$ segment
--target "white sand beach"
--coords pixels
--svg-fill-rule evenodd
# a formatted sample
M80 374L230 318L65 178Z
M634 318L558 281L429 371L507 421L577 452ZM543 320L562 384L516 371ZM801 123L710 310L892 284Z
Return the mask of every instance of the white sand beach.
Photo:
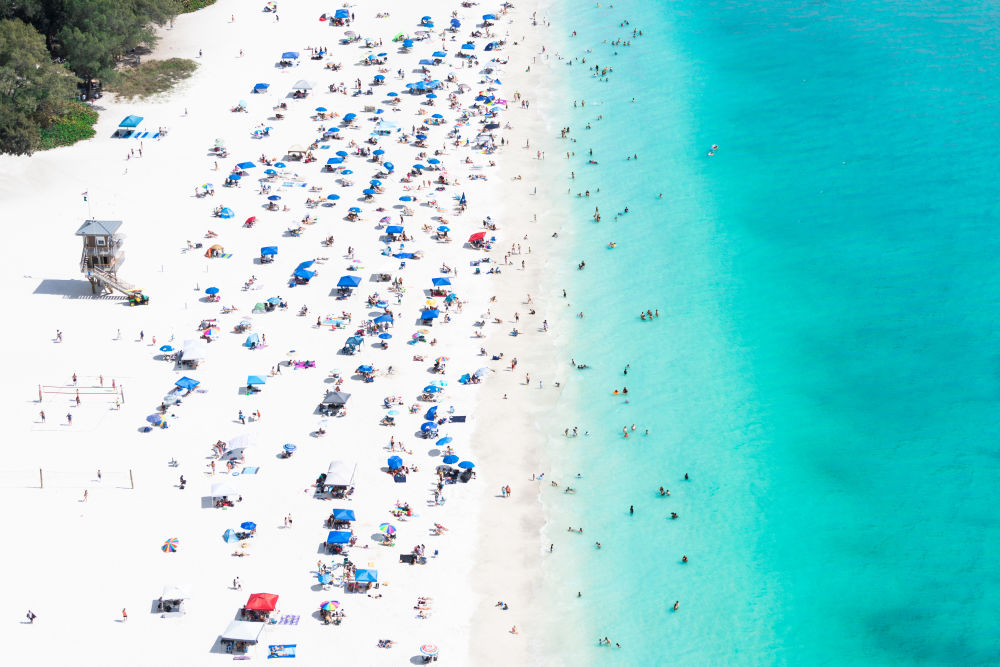
M550 30L531 21L537 2L501 12L499 4L388 1L349 7L350 26L331 26L317 6L279 1L277 13L233 0L224 1L177 19L150 57L194 57L201 66L192 78L163 98L133 103L104 98L96 139L25 158L0 158L0 202L13 254L4 265L8 312L7 451L0 472L0 499L10 509L2 580L9 664L207 664L234 659L219 639L253 593L278 594L277 607L247 657L263 661L270 645L291 645L307 665L344 655L368 665L419 661L421 646L432 645L452 664L533 663L533 589L540 575L542 514L532 474L541 471L535 422L558 397L561 369L553 330L566 315L559 286L544 279L559 248L560 218L541 195L547 174L541 154L559 137L532 99L554 75L544 64L525 71ZM119 293L94 298L80 266L82 241L74 232L90 219L121 222L125 260L117 276L142 290L151 302L131 308ZM348 593L343 556L326 553L327 519L335 507L354 510L353 543L345 553L356 568L378 570L378 588ZM316 479L335 460L358 464L352 493L342 500L316 493ZM476 467L473 480L443 485L443 504L433 499L446 446ZM219 327L197 369L184 369L166 357L202 335L201 322ZM349 400L342 415L325 419L315 409L340 376ZM212 449L246 434L254 444L230 471ZM157 605L166 584L190 589L182 614L163 614ZM142 139L112 137L120 120L131 113L144 118ZM234 507L214 508L210 489L224 481L242 498ZM165 406L166 427L142 432L167 396L181 396L180 404ZM403 87L423 77L442 82L431 99ZM227 544L222 535L248 521L257 524L253 537ZM426 412L437 405L437 437L419 437ZM457 299L431 296L432 279L446 277ZM385 350L372 319L392 311ZM323 624L320 604L338 601L339 623ZM309 284L288 284L300 263L312 260ZM384 471L395 454L408 470L403 483ZM223 185L236 164L253 162L236 187ZM337 298L342 276L361 278L350 297ZM432 297L441 315L430 325L419 318ZM424 386L443 381L437 402L421 400ZM387 225L403 225L408 240L386 241ZM276 296L288 306L257 313L254 306ZM473 249L465 240L481 231L492 249ZM342 353L347 338L364 333L356 355ZM304 100L289 96L300 79L313 85ZM173 390L185 375L200 383L190 394ZM244 391L250 374L266 380L258 394ZM325 588L318 580L319 563L331 569L334 581ZM296 145L308 149L314 162L289 159ZM485 368L481 384L461 384L459 378ZM396 528L394 545L382 545L384 522ZM419 545L426 564L400 562ZM408 49L394 35L427 35ZM369 201L361 193L373 178L382 182ZM374 278L382 273L403 281L400 290ZM448 53L438 64L419 65L438 49ZM265 246L278 247L273 263L259 261ZM373 365L373 381L365 383L355 368ZM299 52L288 68L276 65L288 51ZM262 337L257 350L243 344L254 332ZM443 374L432 371L437 357L447 357ZM482 129L492 109L499 127ZM234 212L227 220L212 215L223 206ZM296 445L291 458L280 458L284 444ZM207 299L207 288L219 288L219 302ZM395 426L379 424L392 408ZM453 10L462 27L448 31ZM204 256L217 243L223 257ZM362 38L344 45L346 30ZM348 155L326 171L339 150ZM176 553L161 548L176 537ZM250 331L233 330L248 318ZM498 17L480 28L488 11Z

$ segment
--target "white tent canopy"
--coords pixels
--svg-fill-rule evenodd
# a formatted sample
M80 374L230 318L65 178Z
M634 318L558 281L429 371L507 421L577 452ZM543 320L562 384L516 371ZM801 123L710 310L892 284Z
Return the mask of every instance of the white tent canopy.
M332 461L329 466L327 474L326 484L336 486L350 486L354 485L357 466L355 462Z
M252 447L256 444L256 435L252 433L243 433L231 439L227 444L227 451L233 451L239 449L246 449Z
M227 482L217 482L211 485L211 497L225 497L238 495L238 492L233 485Z
M203 361L207 353L207 341L196 339L190 339L184 341L182 348L182 358L186 361Z
M311 90L313 87L312 83L305 80L299 80L294 84L293 89L300 90Z
M185 600L191 598L190 585L184 584L179 585L173 584L169 584L164 586L161 597L164 600Z
M226 630L222 635L223 640L248 642L249 643L257 643L259 637L264 627L265 623L261 622L253 622L234 620L229 625Z

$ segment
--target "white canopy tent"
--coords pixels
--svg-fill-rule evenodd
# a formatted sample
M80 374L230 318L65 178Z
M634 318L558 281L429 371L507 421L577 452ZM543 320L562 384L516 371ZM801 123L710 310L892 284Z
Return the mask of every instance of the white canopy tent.
M211 496L216 498L232 496L238 496L238 492L232 484L222 481L224 482L217 482L212 484L211 489Z
M332 461L329 466L327 473L326 484L334 486L353 486L355 482L357 463L340 461Z
M223 641L234 641L245 642L253 644L257 643L260 635L265 625L263 622L254 622L234 620L229 625L221 637Z
M191 586L187 584L176 585L178 584L169 584L164 586L161 597L164 600L185 600L191 597Z

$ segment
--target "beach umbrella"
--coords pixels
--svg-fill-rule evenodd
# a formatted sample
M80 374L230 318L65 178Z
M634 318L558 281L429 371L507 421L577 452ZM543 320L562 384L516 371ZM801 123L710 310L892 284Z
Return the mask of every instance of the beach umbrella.
M408 202L413 200L413 196L405 195L400 197L399 198L400 201Z
M343 169L341 173L344 175L350 175L354 173L352 170L348 169Z
M378 339L379 338L383 340L387 340L392 338L392 335L388 333L383 333L378 335Z
M440 652L437 646L432 644L423 644L419 649L422 655L430 657L435 656Z
M386 57L389 55L385 52L382 52L377 54L377 57Z
M404 48L412 48L414 45L414 41L411 39L405 39L402 44Z
M162 420L162 416L158 413L152 414L145 419L150 423L155 425L159 424Z
M234 217L234 213L232 209L226 207L221 210L219 217L225 219L229 219Z
M270 201L277 201L281 200L281 196L277 195L271 195L266 198Z
M382 185L382 182L376 179L372 179L369 184L373 186L373 187L377 187Z
M257 528L257 524L253 522L247 521L248 522L243 522L240 526L242 529L251 531Z
M276 175L277 173L277 171L271 168L265 170L265 174L270 175Z
M336 152L336 155L340 157L348 157L349 154L345 151L341 150Z
M333 201L340 199L340 196L336 194L331 194L327 196L327 199Z
M379 525L378 530L383 533L387 535L392 535L396 533L396 528L392 525L387 523L383 523Z
M171 553L176 552L179 542L178 538L170 538L163 543L162 548L161 546L162 551Z
M320 609L326 611L333 611L339 608L340 604L339 601L334 601L326 601L320 605Z
M324 585L332 583L333 579L333 575L330 573L320 573L318 576L318 580L320 584L324 584Z
M385 76L381 74L374 76L374 80L379 81L383 81L385 80Z
M446 456L442 458L443 463L448 464L453 464L459 461L459 456L451 454Z
M434 422L426 422L421 425L421 431L426 432L437 429L437 424Z
M466 43L461 46L461 49L466 50L474 50L475 46L473 43Z
M237 536L236 531L231 529L227 529L222 537L225 542L228 543L238 542L240 538Z
M282 162L278 162L273 165L273 166L277 168L286 168L286 165Z
M446 226L438 226L437 231L441 232L446 233L450 232L450 228Z
M289 443L284 445L283 446L284 451L289 452L293 452L297 449L296 445ZM325 419L321 421L325 423ZM320 424L323 425L325 424Z
M474 463L470 461L462 461L458 463L458 467L464 469L471 469L475 467Z
M383 314L374 319L374 323L379 324L385 323L389 323L393 322L393 317L387 314Z
M389 92L388 94L387 92L387 97L397 97L398 95L398 93L394 92Z
M402 461L401 457L397 456L393 456L388 459L387 464L390 469L393 470L402 468Z
M387 170L391 172L395 169L393 163L389 162L386 162L385 161L384 166Z
M426 169L426 166L422 164L418 163L413 165L414 170L415 169L420 170ZM420 138L420 135L418 135L418 138Z
M440 160L436 158L430 158L428 161L429 164L431 164L435 165L440 164Z
M230 174L227 178L228 180L233 181L237 181L241 180L242 176L239 174Z
M255 222L256 218L256 216L250 216L245 222L245 224L251 224Z
M366 188L361 192L365 195L375 195L376 193L375 189L370 188Z
M454 18L453 17L450 21L450 25L454 28L456 28L461 27L461 23L458 19Z
M361 209L357 207L352 207L347 210L352 213L360 213L361 211Z
M383 155L386 152L382 149L375 149L377 150L373 151L373 154L379 156Z
M315 109L316 112L327 112L327 108L320 106Z
M443 115L438 113L434 114L430 117L437 119L442 119L443 117Z
M372 366L368 365L362 365L357 368L357 372L364 373L370 373L374 370Z
M436 94L432 93L428 93L425 97L428 99L437 99L438 96Z
M435 385L428 385L424 387L424 391L428 393L437 393L441 391L441 388Z
M206 289L205 292L208 295L214 295L219 293L219 288L213 286Z
M480 241L484 240L486 232L478 232L473 234L469 238L469 243L473 242Z
M439 439L436 443L436 445L440 446L445 445L453 441L453 438L450 436L446 436L444 437Z
M164 345L159 348L160 351L164 352L168 352L173 351L173 347L169 345Z

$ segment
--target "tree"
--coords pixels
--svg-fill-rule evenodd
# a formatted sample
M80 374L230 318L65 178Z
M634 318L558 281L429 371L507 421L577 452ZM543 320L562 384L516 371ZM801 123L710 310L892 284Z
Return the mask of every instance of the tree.
M52 63L43 38L33 27L20 20L0 20L0 152L26 154L37 148L40 137L40 129L51 124L65 108L66 101L74 95L76 79L65 67Z

